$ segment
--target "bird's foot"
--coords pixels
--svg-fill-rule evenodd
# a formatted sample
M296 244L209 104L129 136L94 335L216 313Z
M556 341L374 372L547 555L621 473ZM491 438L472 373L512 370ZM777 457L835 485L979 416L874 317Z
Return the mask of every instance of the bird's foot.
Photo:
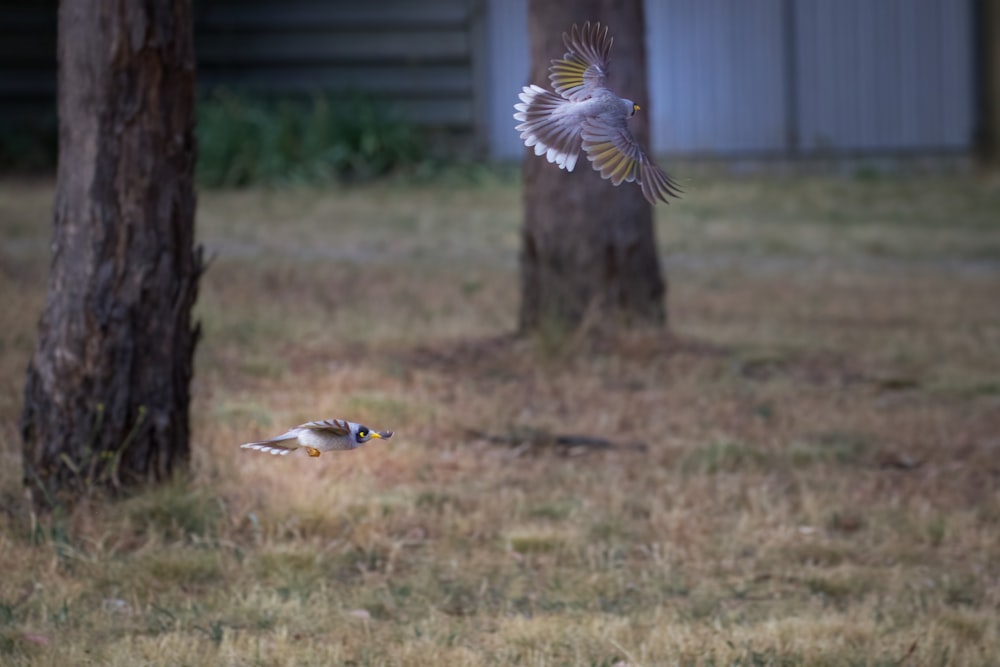
M321 451L317 449L310 447L306 447L305 449L310 457L318 457L321 455Z

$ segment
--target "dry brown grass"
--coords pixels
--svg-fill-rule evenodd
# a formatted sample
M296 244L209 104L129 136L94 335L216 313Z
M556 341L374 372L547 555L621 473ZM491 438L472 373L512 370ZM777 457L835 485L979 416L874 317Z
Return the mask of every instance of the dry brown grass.
M5 664L370 665L994 665L1000 650L1000 186L986 179L728 179L691 178L685 200L657 212L667 268L674 337L641 331L595 345L554 333L529 341L510 339L516 313L519 192L517 186L377 186L333 192L261 190L201 195L200 236L216 258L204 280L198 311L206 332L196 360L193 478L117 502L92 502L34 524L20 502L17 426L23 377L44 295L51 183L0 183L0 485L5 511L0 517L0 662ZM278 459L239 450L235 445L307 419L340 415L397 431L395 439L343 456ZM598 451L516 446L519 433L585 433L646 447ZM469 428L509 439L509 447L469 435Z

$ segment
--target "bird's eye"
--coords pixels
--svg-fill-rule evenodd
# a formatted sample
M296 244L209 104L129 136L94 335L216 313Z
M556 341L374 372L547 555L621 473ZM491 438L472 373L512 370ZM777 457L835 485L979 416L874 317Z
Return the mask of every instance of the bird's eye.
M358 430L357 434L358 438L362 439L367 437L368 435L368 430L363 427Z
M633 104L632 115L636 115L634 114L642 108L637 104Z

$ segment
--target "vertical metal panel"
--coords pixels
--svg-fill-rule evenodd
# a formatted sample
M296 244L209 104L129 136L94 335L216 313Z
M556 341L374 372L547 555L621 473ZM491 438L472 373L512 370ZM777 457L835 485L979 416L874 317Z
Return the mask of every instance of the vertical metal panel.
M474 3L469 0L367 0L213 0L196 3L195 36L201 87L223 85L270 95L306 95L356 90L376 95L398 108L413 122L472 130L477 122L472 35Z
M941 84L941 99L944 105L944 120L940 128L942 144L946 147L953 147L964 150L973 146L976 121L975 98L976 83L975 79L973 19L973 6L971 2L954 1L940 6L941 56L942 69Z
M646 0L647 38L650 82L650 109L655 153L721 154L791 154L798 144L804 153L914 150L969 149L974 119L974 90L971 36L971 0L786 0ZM490 0L493 85L492 155L502 159L521 155L521 147L508 122L509 110L529 68L525 0Z
M367 0L206 0L195 3L195 35L199 85L204 89L224 85L270 95L296 95L337 92L349 89L370 92L398 107L416 122L472 130L477 120L475 85L475 9L479 0ZM0 0L0 113L19 104L52 105L55 95L55 16L57 2L47 0L28 3L16 0Z
M468 10L468 26L470 47L470 65L473 126L472 130L474 154L481 157L487 156L489 143L490 121L489 105L490 101L490 61L488 29L488 9L486 0L465 0Z
M781 0L757 0L751 5L740 0L646 0L646 13L650 103L651 125L654 152L719 152L780 150L785 129L782 54ZM510 119L517 92L525 85L529 64L526 0L490 0L490 30L492 61L491 155L499 160L519 157L524 152Z
M803 148L813 152L831 152L969 149L973 122L973 95L970 3L941 0L840 0L834 3L823 0L797 0L795 31L799 56L798 100Z
M733 155L790 152L796 133L803 153L872 151L969 150L974 126L974 80L971 0L646 0L649 89L654 152ZM406 107L416 121L470 128L486 115L486 135L494 158L518 158L524 151L513 128L512 107L529 71L526 0L370 0L364 4L345 0L207 0L196 4L200 84L240 85L267 93L292 93L355 87L383 95ZM55 90L55 1L0 1L0 114L52 106ZM488 41L487 62L478 66L474 53L482 36ZM486 10L487 29L475 32L473 12ZM782 9L790 9L791 24Z
M781 0L712 0L647 0L647 47L649 60L653 147L655 152L708 153L755 152L780 150L785 140L785 87L783 73L784 36Z
M528 83L529 64L529 51L527 21L527 0L490 0L488 6L489 69L490 73L488 102L490 153L493 158L507 160L519 158L523 155L524 148L514 128L513 106L522 87Z

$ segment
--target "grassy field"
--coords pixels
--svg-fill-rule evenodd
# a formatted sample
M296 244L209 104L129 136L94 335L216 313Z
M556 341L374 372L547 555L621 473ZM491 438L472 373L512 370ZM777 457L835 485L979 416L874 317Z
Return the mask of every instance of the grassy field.
M515 340L520 191L515 180L487 173L437 184L201 193L198 225L211 261L196 310L205 334L198 351L192 410L194 466L191 478L114 503L92 501L48 518L32 517L21 500L18 425L23 377L45 294L52 183L0 182L0 531L0 663L15 665L587 665L996 665L1000 650L1000 181L986 177L723 178L695 170L684 180L685 200L657 210L657 230L668 277L672 335L638 331L596 347L570 336ZM337 416L397 431L394 439L339 456L272 458L237 446L309 419ZM597 435L619 445L608 449L558 446L555 435Z

